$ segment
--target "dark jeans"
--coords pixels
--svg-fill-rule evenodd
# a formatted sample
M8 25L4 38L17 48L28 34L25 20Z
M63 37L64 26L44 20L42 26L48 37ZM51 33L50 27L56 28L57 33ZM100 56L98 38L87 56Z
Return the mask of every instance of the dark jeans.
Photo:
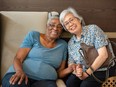
M66 82L66 86L69 87L101 87L101 83L97 82L92 75L85 79L86 80L81 80L73 74L71 74L68 78ZM106 76L106 71L97 71L93 73L95 74L94 75L101 80L104 81ZM110 76L116 75L116 63L115 66L114 66L111 68L110 68L109 72L110 70Z
M9 82L9 80L14 73L9 73L7 74L6 74L2 80L2 87L57 87L56 82L55 80L35 80L28 78L28 80L29 80L27 85L26 85L24 80L21 85L19 85L16 83L15 85L11 85Z

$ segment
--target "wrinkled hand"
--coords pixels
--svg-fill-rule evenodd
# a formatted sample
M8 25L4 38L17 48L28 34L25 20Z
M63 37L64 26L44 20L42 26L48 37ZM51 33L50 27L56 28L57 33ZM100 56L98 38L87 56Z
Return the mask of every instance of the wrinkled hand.
M71 70L72 73L74 70L75 70L77 65L76 64L72 64L67 67Z
M83 80L87 78L89 76L84 72L83 71L82 76L78 76L79 79Z
M20 84L21 84L23 80L25 80L25 84L27 84L28 80L28 78L24 72L22 71L17 71L13 76L12 74L12 78L11 76L9 83L10 81L10 84L14 85L17 81L19 85Z
M76 76L78 77L82 77L83 73L83 71L82 66L81 68L78 64L76 67L75 73L76 71Z

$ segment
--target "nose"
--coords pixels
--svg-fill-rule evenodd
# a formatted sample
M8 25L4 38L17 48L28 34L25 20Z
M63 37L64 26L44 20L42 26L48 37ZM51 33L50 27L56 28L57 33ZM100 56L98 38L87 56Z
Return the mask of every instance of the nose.
M57 26L54 26L53 28L54 30L58 30Z
M70 21L69 22L69 26L72 26L73 23Z

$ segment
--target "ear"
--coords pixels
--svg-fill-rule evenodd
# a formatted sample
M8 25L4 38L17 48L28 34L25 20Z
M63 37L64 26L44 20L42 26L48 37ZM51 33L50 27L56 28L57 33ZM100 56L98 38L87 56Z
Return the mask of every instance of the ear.
M82 21L81 20L77 18L77 19L80 23L82 26Z
M77 19L81 24L81 21L78 17Z
M81 20L80 19L76 17L76 18L81 24Z

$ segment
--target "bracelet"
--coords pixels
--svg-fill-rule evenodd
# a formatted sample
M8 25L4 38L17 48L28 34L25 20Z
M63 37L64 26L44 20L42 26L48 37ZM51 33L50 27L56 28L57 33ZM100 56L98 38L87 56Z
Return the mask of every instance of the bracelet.
M90 75L86 70L85 72L89 77Z
M91 66L90 66L89 68L90 68L93 74L94 70Z

